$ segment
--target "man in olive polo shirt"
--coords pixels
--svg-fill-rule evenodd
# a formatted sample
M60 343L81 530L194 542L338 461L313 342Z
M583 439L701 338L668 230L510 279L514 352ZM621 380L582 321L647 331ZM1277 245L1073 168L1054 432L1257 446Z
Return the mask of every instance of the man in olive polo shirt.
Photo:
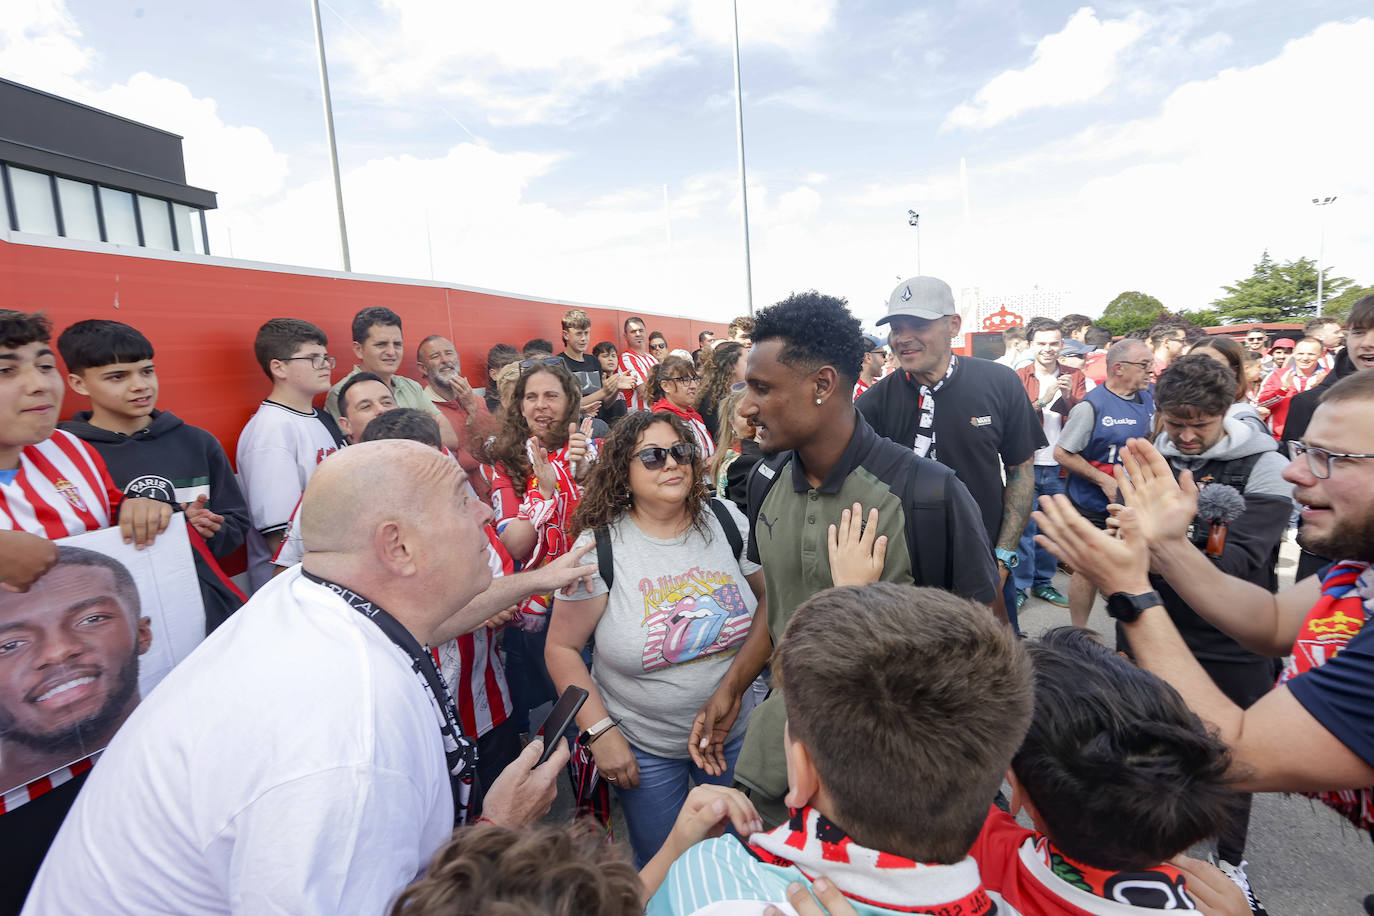
M952 470L876 434L854 407L851 395L866 348L859 324L841 299L810 292L795 295L758 313L747 366L746 391L738 412L754 421L766 458L751 478L748 503L751 526L748 557L764 566L767 597L725 678L696 715L688 750L697 764L713 774L725 772L722 744L737 715L744 691L762 671L796 608L811 595L834 585L829 564L828 531L854 503L878 511L878 533L889 539L881 581L943 588L982 603L993 602L1000 583L977 504ZM733 777L746 787L766 820L781 822L787 782L783 742L785 715L781 694L776 690L753 714Z
M347 380L360 371L373 373L392 389L396 406L417 409L433 415L439 424L443 446L455 451L461 446L456 432L418 382L397 374L404 356L401 317L387 307L369 307L358 311L352 322L353 349L358 362L349 373L333 385L326 398L325 408L337 420L340 416L338 404L339 391Z

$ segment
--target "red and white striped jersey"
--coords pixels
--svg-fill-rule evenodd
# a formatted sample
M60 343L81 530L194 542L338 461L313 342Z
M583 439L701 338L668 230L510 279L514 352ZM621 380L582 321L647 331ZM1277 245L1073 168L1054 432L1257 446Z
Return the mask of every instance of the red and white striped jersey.
M0 529L24 531L54 540L106 527L111 524L122 495L111 479L102 459L91 445L62 430L55 430L50 438L21 450L19 471L10 483L0 482Z
M859 397L870 388L872 383L867 383L861 378L856 381L853 396L853 400L857 401Z
M659 362L655 357L647 353L641 354L632 350L627 349L621 351L619 355L619 371L631 374L635 379L638 386L646 381L651 370ZM628 409L632 411L648 409L648 403L635 389L623 392L628 401Z
M472 738L480 737L507 720L513 710L507 679L496 645L497 631L484 628L462 635L431 650L436 662L456 702L460 720L465 734ZM490 545L487 555L493 578L512 573L515 565L490 524L486 530Z

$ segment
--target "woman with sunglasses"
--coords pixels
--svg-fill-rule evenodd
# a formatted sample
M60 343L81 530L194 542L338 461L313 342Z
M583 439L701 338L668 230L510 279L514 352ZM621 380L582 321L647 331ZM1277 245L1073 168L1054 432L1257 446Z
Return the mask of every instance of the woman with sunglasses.
M515 383L500 432L486 445L482 473L490 486L496 529L509 554L526 569L549 562L567 551L569 541L566 531L583 491L579 480L585 476L596 454L596 443L590 439L590 420L579 423L580 389L576 380L558 358L525 360ZM550 595L534 595L520 605L524 629L542 631L551 601Z
M689 358L670 355L651 370L646 384L653 411L672 413L681 419L693 433L692 438L703 461L707 460L715 453L714 440L700 413L694 407L700 383L693 361Z
M764 604L763 574L759 566L737 555L707 494L705 466L690 429L675 413L638 411L619 422L605 442L573 521L578 546L594 542L596 529L605 528L611 552L611 585L598 572L590 589L556 597L545 653L548 669L559 691L576 684L590 693L576 720L599 772L617 792L625 815L638 868L653 856L667 836L692 783L730 784L747 717L742 714L721 744L728 768L714 777L692 764L687 747L694 715L718 685ZM748 533L745 517L731 505L720 503L742 538ZM595 647L590 673L580 654L590 639Z

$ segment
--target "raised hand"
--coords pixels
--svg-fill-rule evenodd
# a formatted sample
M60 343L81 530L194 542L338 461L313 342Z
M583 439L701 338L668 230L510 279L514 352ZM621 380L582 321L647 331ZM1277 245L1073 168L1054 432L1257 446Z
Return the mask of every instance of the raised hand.
M1121 453L1122 463L1117 469L1117 478L1124 504L1133 509L1138 532L1149 548L1156 548L1165 543L1185 538L1197 512L1198 489L1193 481L1191 473L1185 470L1176 481L1168 462L1147 439L1129 439Z
M1040 497L1041 510L1032 514L1040 532L1035 538L1036 542L1087 576L1099 589L1108 594L1120 591L1137 594L1150 590L1148 575L1150 555L1134 518L1134 509L1126 507L1117 514L1119 538L1099 529L1080 515L1064 494Z
M556 490L556 476L547 450L536 437L532 436L527 441L527 452L538 491L546 498L552 498Z
M214 536L222 528L224 517L205 508L209 497L205 494L201 494L194 502L181 504L187 521L201 536L207 540Z
M883 571L888 538L884 536L877 536L878 508L869 510L867 521L863 522L862 506L856 502L851 509L844 509L839 525L830 524L828 535L828 552L833 584L837 586L848 585L864 585L880 580Z

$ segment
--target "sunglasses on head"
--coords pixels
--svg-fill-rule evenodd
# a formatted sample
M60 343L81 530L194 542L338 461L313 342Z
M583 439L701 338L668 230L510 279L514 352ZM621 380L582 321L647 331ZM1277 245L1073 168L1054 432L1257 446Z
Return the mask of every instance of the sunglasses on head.
M670 447L652 446L638 451L635 455L642 463L646 470L652 471L661 469L665 465L667 457L671 455L677 465L685 465L693 463L697 454L695 444L680 442Z
M526 359L519 362L519 367L522 373L538 366L557 366L562 362L561 357L555 356Z

